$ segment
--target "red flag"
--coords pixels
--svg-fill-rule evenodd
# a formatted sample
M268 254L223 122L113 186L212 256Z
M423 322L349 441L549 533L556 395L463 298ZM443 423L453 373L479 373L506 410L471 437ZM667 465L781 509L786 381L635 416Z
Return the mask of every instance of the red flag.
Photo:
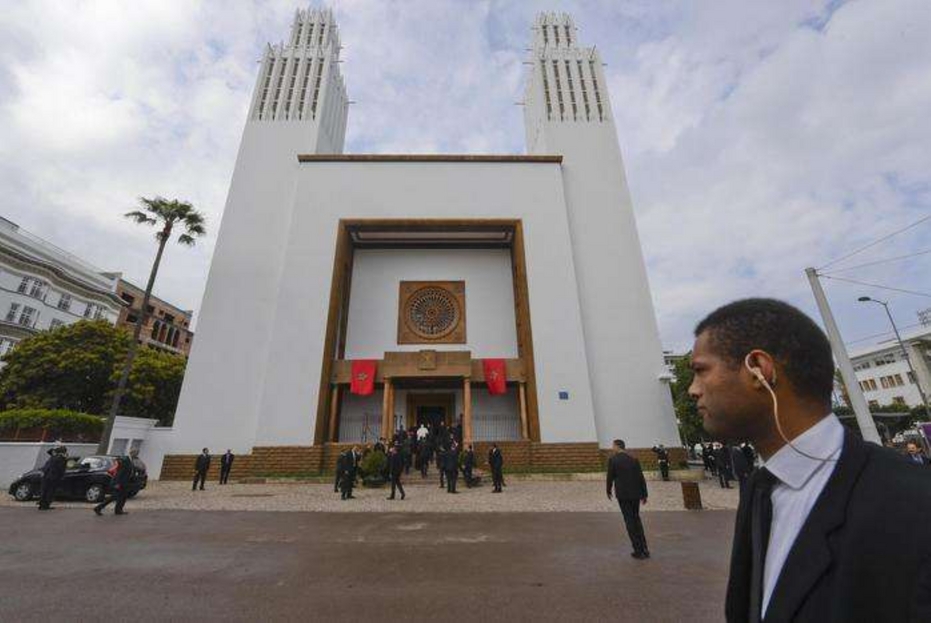
M489 394L498 395L506 393L506 382L505 359L483 359L483 365L485 380Z
M353 360L351 366L351 378L350 391L352 394L365 395L371 395L374 391L377 362L377 360Z

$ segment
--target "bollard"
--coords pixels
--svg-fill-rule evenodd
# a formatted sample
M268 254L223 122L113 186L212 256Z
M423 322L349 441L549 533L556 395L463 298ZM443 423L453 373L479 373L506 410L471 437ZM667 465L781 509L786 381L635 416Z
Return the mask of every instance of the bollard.
M687 510L703 510L699 485L697 482L686 482L681 482L683 501L684 505Z

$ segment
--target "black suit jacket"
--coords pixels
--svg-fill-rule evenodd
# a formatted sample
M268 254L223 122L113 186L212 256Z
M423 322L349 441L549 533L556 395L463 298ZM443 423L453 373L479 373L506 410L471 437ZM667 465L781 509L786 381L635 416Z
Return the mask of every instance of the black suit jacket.
M641 500L647 498L647 488L641 465L636 458L624 452L619 452L608 460L607 477L607 493L611 494L613 486L615 496L619 500Z
M202 453L197 457L195 467L195 471L200 472L206 473L209 469L211 461L210 455L206 455Z
M807 622L906 622L931 621L931 474L920 466L909 464L897 453L863 441L848 431L845 435L843 450L834 471L801 529L781 571L769 603L764 622L802 621ZM745 621L747 617L751 568L749 500L742 500L739 505L725 611L728 621Z
M232 465L235 458L235 455L231 453L226 453L221 456L221 467L229 469Z

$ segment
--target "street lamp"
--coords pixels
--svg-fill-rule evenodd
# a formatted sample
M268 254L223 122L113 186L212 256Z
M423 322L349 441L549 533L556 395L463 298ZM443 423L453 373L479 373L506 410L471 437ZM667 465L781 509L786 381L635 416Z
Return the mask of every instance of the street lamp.
M931 413L926 396L921 386L920 381L913 367L907 350L902 340L896 325L889 309L888 302L877 300L867 296L862 296L858 298L858 302L871 302L879 304L883 306L891 324L897 340L907 363L911 376L914 380L923 404L925 408L925 417L927 418Z

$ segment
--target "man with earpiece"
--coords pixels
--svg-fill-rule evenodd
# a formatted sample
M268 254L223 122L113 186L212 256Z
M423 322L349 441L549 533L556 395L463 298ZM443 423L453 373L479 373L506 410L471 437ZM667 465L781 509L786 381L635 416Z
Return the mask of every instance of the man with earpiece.
M863 441L855 432L845 429L830 410L835 368L830 345L822 330L798 309L774 299L746 299L718 308L697 325L692 360L694 379L689 389L709 434L727 442L750 441L763 461L744 486L737 514L725 608L727 621L756 622L811 621L816 622L931 621L931 479L922 467L909 464L894 452Z

